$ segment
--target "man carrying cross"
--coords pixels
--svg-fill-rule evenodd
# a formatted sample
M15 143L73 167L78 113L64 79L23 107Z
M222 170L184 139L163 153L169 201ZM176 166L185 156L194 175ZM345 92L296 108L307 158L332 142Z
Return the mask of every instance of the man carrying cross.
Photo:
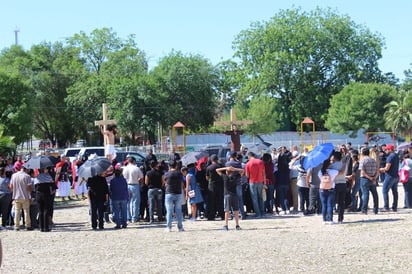
M103 103L102 108L103 120L97 121L95 121L95 125L98 125L102 134L104 138L105 156L111 161L115 160L116 156L115 143L115 136L117 132L116 120L108 120L107 117L107 107L105 103Z
M104 126L100 126L101 133L102 133L104 137L105 151L105 156L111 161L115 159L116 158L115 141L115 136L117 132L117 126L113 124L114 125L108 125L106 130L104 130Z

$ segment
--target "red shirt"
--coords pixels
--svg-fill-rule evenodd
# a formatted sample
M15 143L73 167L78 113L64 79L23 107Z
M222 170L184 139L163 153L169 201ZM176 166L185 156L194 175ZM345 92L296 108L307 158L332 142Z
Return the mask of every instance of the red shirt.
M248 161L245 168L246 172L246 173L249 179L249 183L263 183L264 181L265 166L262 160L254 158L253 158Z

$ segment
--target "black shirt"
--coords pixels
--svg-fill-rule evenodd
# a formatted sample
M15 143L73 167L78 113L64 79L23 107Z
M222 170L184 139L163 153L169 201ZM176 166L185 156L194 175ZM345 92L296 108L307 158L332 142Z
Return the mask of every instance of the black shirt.
M206 170L206 175L207 175L212 186L221 185L222 185L222 177L217 174L216 169L221 167L223 166L217 163L215 163L210 165L209 165Z
M166 186L166 194L181 194L182 192L182 174L181 172L176 170L171 170L173 171L170 171L165 174Z
M98 201L106 201L106 197L109 193L108 185L106 180L105 177L99 176L98 175L88 179L87 184L88 189L89 193L91 199Z
M234 176L229 176L225 174L222 174L222 176L224 184L224 195L230 194L235 195L236 195L236 184L237 186L236 177Z
M148 187L149 189L154 188L161 188L162 186L162 173L155 169L151 169L153 170L148 171L146 175L148 178Z

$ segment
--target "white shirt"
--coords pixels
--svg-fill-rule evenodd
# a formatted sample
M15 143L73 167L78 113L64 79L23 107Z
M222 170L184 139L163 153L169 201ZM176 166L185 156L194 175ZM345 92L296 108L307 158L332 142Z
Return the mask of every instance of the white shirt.
M133 164L128 163L130 164L126 165L123 169L123 175L125 178L128 184L139 184L139 181L144 177L143 173L140 168Z

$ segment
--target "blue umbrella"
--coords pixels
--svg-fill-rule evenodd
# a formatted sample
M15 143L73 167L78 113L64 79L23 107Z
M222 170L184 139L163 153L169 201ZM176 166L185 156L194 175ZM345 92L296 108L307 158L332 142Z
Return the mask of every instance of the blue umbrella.
M80 167L77 173L79 178L90 178L103 173L110 167L111 163L107 158L94 158L89 160L88 160L80 166Z
M303 162L303 166L306 170L310 168L315 167L319 165L329 158L334 150L334 145L331 143L325 143L317 146L311 151L307 154Z

